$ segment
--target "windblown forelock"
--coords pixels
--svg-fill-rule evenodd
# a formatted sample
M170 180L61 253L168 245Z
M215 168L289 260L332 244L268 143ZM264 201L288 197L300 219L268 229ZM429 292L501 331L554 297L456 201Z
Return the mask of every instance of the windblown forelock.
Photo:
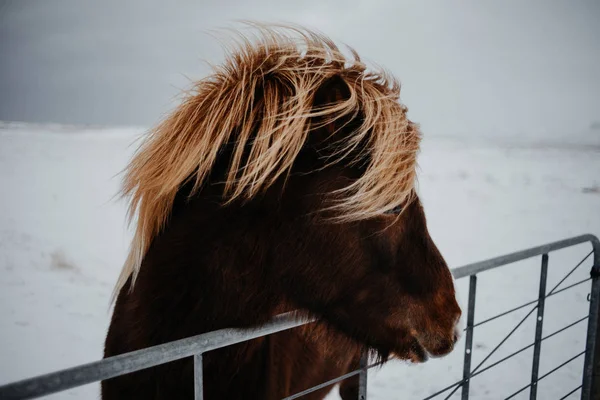
M160 124L151 131L134 156L126 171L122 194L130 197L129 218L137 217L136 229L129 254L118 281L114 294L118 292L131 276L133 286L143 258L152 240L164 226L171 211L176 194L182 184L191 179L194 183L191 195L197 193L210 174L221 149L226 145L233 145L231 161L227 172L223 195L224 201L249 200L268 189L279 178L288 174L311 132L345 118L361 121L351 133L343 125L339 130L345 131L331 141L335 149L330 161L350 163L369 159L364 175L346 187L331 193L332 202L328 206L340 221L351 221L369 218L410 201L413 195L416 160L420 139L418 127L406 118L406 108L399 103L400 85L385 71L369 72L355 51L349 59L325 36L298 28L270 28L258 26L254 40L237 33L237 47L222 66L215 67L214 73L197 83L179 107ZM350 95L323 107L314 106L314 97L320 87L333 77L341 79Z

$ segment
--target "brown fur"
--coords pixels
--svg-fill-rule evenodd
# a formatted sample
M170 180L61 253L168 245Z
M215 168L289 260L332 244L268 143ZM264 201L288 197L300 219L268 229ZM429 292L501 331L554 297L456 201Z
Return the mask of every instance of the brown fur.
M304 54L291 35L262 27L262 39L254 46L248 41L217 73L198 84L197 90L150 137L130 164L124 190L132 196L132 210L140 213L132 250L118 286L114 313L106 342L105 357L227 327L248 327L263 323L277 314L297 309L320 318L318 323L207 353L203 360L206 399L279 399L356 369L361 348L365 346L385 361L389 355L421 362L428 356L449 353L456 339L455 326L459 316L451 274L428 233L423 210L414 192L415 163L420 133L406 117L406 108L398 103L399 85L380 74L367 72L357 56L349 63L327 38L300 29ZM192 362L188 359L105 381L102 385L103 399L193 399ZM348 379L339 389L344 399L356 398L357 379ZM398 214L383 213L399 205L404 209ZM322 399L327 389L305 398Z

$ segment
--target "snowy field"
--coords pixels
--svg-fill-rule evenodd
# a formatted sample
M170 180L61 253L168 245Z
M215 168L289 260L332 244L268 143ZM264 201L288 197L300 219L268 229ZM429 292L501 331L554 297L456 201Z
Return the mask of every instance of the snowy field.
M134 148L131 144L143 129L104 129L14 124L1 124L0 133L0 384L101 358L102 345L110 315L109 296L125 256L130 234L125 225L125 203L115 198L119 183L118 173L123 169ZM524 139L505 142L426 136L420 158L420 191L427 213L431 234L452 267L584 233L600 234L600 143L547 144ZM462 377L463 338L454 354L416 366L394 361L369 375L369 399L420 399ZM539 258L480 274L476 313L476 322L537 297L539 274ZM470 385L473 399L503 399L528 383L530 378L532 349L474 378ZM582 285L547 299L544 335L587 315L589 285ZM542 343L541 375L584 349L586 321ZM473 366L477 365L528 311L529 307L475 329ZM582 356L539 384L538 399L558 399L581 383ZM587 244L550 255L549 289L591 249ZM532 316L488 362L495 361L532 342L535 333ZM98 399L97 383L57 395L51 398ZM592 262L589 258L564 285L586 278ZM457 281L462 303L467 304L467 279ZM529 398L528 390L515 398ZM568 398L579 398L579 391Z

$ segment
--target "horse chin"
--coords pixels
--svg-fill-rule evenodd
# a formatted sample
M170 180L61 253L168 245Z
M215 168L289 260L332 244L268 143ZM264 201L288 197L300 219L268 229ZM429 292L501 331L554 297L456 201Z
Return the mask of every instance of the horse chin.
M425 362L429 360L430 356L429 352L415 339L411 344L409 348L402 353L392 353L389 358L394 359L392 358L409 361L416 364Z
M409 358L411 362L416 363L423 363L429 360L429 354L425 349L424 347L419 344L417 344L412 347L409 351Z

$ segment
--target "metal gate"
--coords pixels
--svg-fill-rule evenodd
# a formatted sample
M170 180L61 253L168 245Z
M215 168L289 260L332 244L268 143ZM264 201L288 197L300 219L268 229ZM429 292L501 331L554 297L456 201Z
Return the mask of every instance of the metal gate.
M561 395L562 400L581 389L581 400L600 399L600 346L596 346L598 333L598 316L600 296L600 241L594 235L583 235L453 269L453 274L456 279L469 277L469 291L463 371L462 379L423 399L443 398L448 399L460 388L462 399L468 399L470 382L472 378L533 347L533 364L530 384L517 389L505 399L510 399L529 389L531 399L537 398L537 383L577 358L584 356L584 366L581 385ZM315 320L298 319L293 313L278 315L268 323L255 329L224 329L112 357L99 361L0 386L0 399L27 399L46 395L133 372L188 357L193 357L195 368L195 396L197 400L203 398L202 361L203 353L234 344L300 326ZM479 322L475 323L474 318L478 274L508 264L541 255L540 281L538 298ZM548 335L542 336L545 299L577 286L590 284L589 314ZM588 321L586 347L545 374L538 376L541 342L585 321ZM471 368L471 360L474 332L474 328L528 306L532 307L525 316L476 367ZM549 292L546 288L549 262L549 253L587 242L591 243L592 250L570 270ZM505 343L535 311L537 319L535 333L532 343L491 364L484 367L484 363ZM366 389L368 370L378 364L368 364L368 357L364 352L359 369L285 399L291 400L336 383L359 374L359 400L367 399ZM564 282L593 255L590 277L561 288Z

